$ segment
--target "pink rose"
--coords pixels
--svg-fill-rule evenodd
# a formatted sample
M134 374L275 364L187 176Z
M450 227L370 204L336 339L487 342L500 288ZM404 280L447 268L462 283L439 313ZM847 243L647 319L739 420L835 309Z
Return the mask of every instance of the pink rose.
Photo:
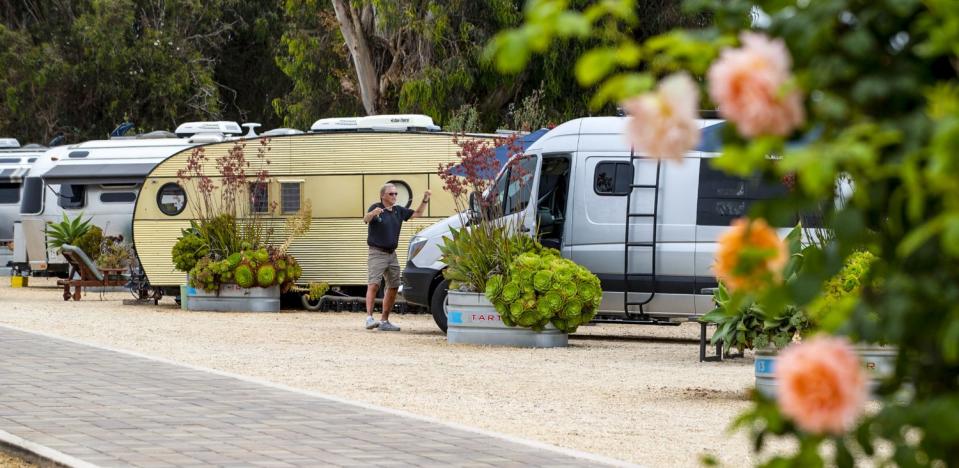
M806 432L819 434L824 433L840 434L851 428L863 410L868 395L867 380L858 358L846 340L834 337L819 336L804 342L789 346L780 355L774 371L778 384L777 398L780 410Z
M801 93L793 84L790 72L791 57L782 40L769 38L761 34L744 32L741 36L742 47L738 49L725 49L708 72L710 97L718 106L719 113L725 118L735 123L740 134L749 138L767 134L784 136L803 123L805 119Z
M661 81L656 91L643 94L623 102L623 106L630 116L627 126L627 136L638 152L660 158L681 160L684 153L692 149L699 143L700 129L697 121L699 100L699 90L691 78L685 73L678 73L669 76Z

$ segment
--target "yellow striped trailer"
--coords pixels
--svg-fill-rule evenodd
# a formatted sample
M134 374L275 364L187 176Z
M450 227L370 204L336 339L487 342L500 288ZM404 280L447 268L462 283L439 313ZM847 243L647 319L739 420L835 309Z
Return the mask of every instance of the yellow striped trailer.
M359 286L366 284L367 230L362 218L368 207L379 200L379 188L387 182L395 183L400 193L398 204L408 205L417 203L426 189L433 191L425 216L404 223L397 252L400 264L405 265L409 240L419 230L455 213L454 199L443 189L437 171L440 164L456 160L459 147L454 141L457 135L433 131L355 131L312 133L268 138L267 165L255 155L262 139L245 139L245 158L252 163L246 174L254 174L263 168L268 170L268 203L278 206L265 220L275 229L274 240L281 242L287 217L296 215L307 198L312 206L312 221L308 233L295 239L289 249L304 269L299 284L324 281L333 286ZM178 179L178 171L184 168L193 148L173 155L157 165L147 177L139 194L134 211L133 240L137 255L151 286L172 290L185 282L185 273L174 269L171 251L181 233L196 216L192 204L196 202L192 184ZM238 141L225 141L202 146L206 157L205 172L219 186L214 160L227 154ZM464 137L492 139L492 135L467 135Z

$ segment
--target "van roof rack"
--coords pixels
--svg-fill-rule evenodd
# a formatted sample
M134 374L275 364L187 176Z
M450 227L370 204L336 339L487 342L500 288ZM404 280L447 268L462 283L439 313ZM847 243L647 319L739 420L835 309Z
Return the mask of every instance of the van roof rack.
M378 115L363 117L340 117L319 119L310 127L310 132L340 132L373 131L399 132L408 131L439 131L440 127L435 125L431 117L425 115L407 114L399 114L397 115Z

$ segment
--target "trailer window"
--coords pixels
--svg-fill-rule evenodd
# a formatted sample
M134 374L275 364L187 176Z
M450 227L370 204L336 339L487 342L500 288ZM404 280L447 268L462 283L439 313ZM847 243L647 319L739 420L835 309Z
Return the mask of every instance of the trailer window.
M594 176L594 190L597 195L606 196L624 196L630 194L630 189L629 185L632 183L634 174L632 164L627 162L601 162L596 165Z
M60 186L58 201L58 205L63 208L68 209L79 209L85 207L85 191L86 187L84 185L64 184Z
M250 211L253 213L265 213L269 211L269 195L268 184L264 182L258 182L249 184L250 204Z
M280 184L281 188L281 213L295 213L299 211L301 207L302 182L283 182Z
M0 204L17 204L20 200L20 191L21 185L12 183L0 183Z
M532 181L535 174L536 164L536 157L527 157L513 162L509 172L509 185L507 186L505 214L510 214L523 211L529 203L531 195L532 185Z
M104 203L130 203L136 201L136 193L132 192L106 192L100 194L100 201Z
M157 206L162 213L169 216L174 216L180 214L185 208L187 200L186 194L183 188L177 183L170 182L163 185L157 193Z

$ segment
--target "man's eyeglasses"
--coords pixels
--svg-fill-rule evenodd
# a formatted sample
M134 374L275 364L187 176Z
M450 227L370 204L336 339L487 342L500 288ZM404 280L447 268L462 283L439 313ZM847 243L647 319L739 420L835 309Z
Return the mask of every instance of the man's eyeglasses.
M387 195L394 196L395 196L399 193L395 192L388 192Z

